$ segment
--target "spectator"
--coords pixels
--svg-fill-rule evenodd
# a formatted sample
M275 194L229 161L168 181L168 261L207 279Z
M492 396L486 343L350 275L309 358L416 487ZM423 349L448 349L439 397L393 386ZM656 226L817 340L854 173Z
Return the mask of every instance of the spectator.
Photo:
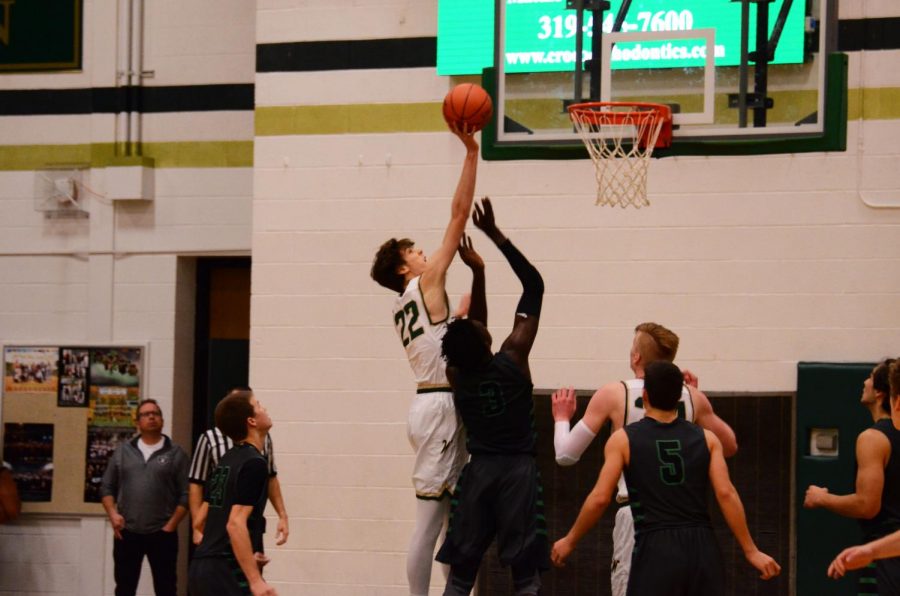
M178 547L177 526L187 513L188 489L187 485L188 459L184 451L162 433L164 418L156 400L146 399L138 405L136 425L139 435L131 440L120 445L113 454L106 469L101 486L102 503L109 517L115 536L113 553L116 596L134 596L138 583L143 559L146 554L150 564L155 594L159 596L176 596L176 567Z

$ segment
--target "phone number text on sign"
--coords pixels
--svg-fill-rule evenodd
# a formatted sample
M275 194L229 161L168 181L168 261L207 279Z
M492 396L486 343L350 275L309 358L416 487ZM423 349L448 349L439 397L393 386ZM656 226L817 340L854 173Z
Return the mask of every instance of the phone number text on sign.
M683 31L692 29L694 22L693 13L689 10L676 11L672 10L655 11L641 11L636 14L637 22L623 21L621 29L621 33L631 32ZM538 17L538 31L536 35L538 40L557 39L566 39L574 37L577 31L577 17L574 12L566 15L542 15ZM612 31L615 16L609 12L603 21L602 28L603 32L608 33ZM591 37L593 30L593 16L589 14L586 18L583 27L584 36Z

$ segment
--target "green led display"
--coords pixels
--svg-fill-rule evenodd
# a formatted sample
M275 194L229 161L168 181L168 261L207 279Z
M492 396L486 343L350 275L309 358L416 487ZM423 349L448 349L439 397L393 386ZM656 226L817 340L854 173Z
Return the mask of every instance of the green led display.
M512 73L573 70L575 62L576 11L566 9L566 0L505 0L506 19L505 70ZM715 65L732 66L739 64L741 3L729 0L633 0L621 32L679 32L703 29L715 29ZM494 64L494 4L486 0L440 0L438 10L438 75L479 74L483 68ZM612 50L612 68L668 68L698 66L705 62L706 42L699 36L695 38L619 43ZM772 64L801 63L804 57L804 1L794 0L786 20ZM584 58L589 60L593 22L591 13L586 11L584 15ZM610 31L622 0L611 0L611 10L605 12L602 25L603 31ZM776 0L769 5L770 36L784 0ZM756 2L750 6L750 51L755 45Z

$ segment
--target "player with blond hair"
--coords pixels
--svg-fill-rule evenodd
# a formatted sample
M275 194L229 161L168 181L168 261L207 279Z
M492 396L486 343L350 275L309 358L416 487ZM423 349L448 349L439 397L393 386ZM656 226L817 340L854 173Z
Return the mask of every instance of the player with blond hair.
M552 395L552 410L555 422L554 443L557 463L564 466L575 464L607 421L611 422L613 432L642 419L645 412L643 401L644 370L650 363L658 361L672 362L677 354L679 339L675 333L658 323L646 322L636 326L629 357L629 363L634 375L633 379L606 384L594 393L581 420L570 428L570 421L576 409L575 393L572 388L559 389ZM616 501L618 505L613 533L613 557L611 567L611 585L613 596L624 596L627 585L634 544L634 527L628 492L624 479L619 479ZM729 457L738 451L736 437L729 425L716 415L707 396L695 386L684 384L677 407L679 416L713 432L721 443L724 456ZM693 379L692 375L686 372L686 378Z
M556 566L563 566L581 538L595 525L610 504L618 482L625 476L636 530L633 566L626 588L627 596L657 596L665 594L711 595L724 593L723 559L715 539L708 511L708 492L712 489L726 521L749 563L759 571L761 579L769 579L780 574L780 565L757 548L749 532L741 500L730 479L721 444L715 434L685 420L678 411L683 389L682 372L671 362L660 360L649 363L644 371L643 404L646 414L641 420L615 431L606 443L603 465L594 488L587 498L571 530L554 544L551 558Z

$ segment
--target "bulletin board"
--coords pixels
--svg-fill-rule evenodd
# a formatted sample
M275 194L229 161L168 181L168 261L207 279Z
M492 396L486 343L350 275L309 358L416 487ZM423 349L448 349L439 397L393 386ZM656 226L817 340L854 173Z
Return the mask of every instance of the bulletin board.
M0 439L4 465L11 468L20 493L23 513L82 514L103 514L99 491L101 479L108 460L115 448L135 435L134 414L143 394L146 346L127 346L23 345L2 345L3 370Z

